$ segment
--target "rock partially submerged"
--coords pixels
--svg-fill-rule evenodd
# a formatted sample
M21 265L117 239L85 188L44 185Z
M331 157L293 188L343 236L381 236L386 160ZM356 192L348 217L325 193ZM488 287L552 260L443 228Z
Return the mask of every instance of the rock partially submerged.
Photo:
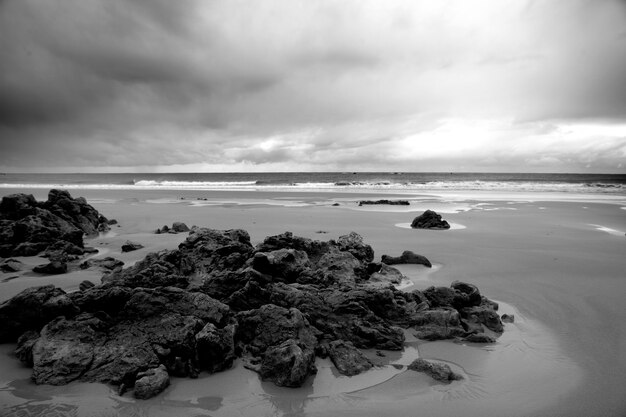
M363 200L359 201L358 205L360 206L367 205L401 205L406 206L410 205L410 202L406 200L388 200L384 199L386 200Z
M424 213L417 217L412 221L411 226L413 228L427 229L444 230L451 228L449 224L446 220L443 220L441 215L431 210L426 210Z
M242 230L217 230L194 227L177 249L151 253L131 267L105 274L100 285L81 285L81 291L71 293L49 286L26 290L0 305L0 342L18 342L17 356L33 369L33 380L40 384L65 384L75 380L103 382L119 386L121 391L134 388L136 397L146 398L163 389L169 376L194 377L200 372L219 372L229 368L237 356L264 379L286 387L299 387L316 372L315 357L329 355L340 373L353 376L373 366L359 349L400 350L404 348L404 328L411 328L418 337L425 339L462 339L485 328L498 332L494 303L487 301L471 284L455 283L450 287L433 287L424 291L402 292L379 277L395 275L393 267L372 262L374 251L358 234L352 233L327 242L298 237L288 232L267 238L256 247L251 244L249 234Z
M127 241L121 246L121 251L124 252L129 252L138 250L143 248L144 246L141 244L135 242Z
M463 379L462 375L457 374L452 371L449 365L435 362L428 361L419 357L408 366L408 369L415 371L424 373L430 376L437 381L448 384L454 381Z
M190 231L189 227L184 223L182 222L174 222L171 227L165 225L161 228L156 230L155 234L164 234L168 233L170 234L185 233Z
M404 251L401 255L397 257L393 257L388 255L382 255L381 261L385 264L389 265L404 264L416 264L423 265L430 268L432 265L430 261L425 257L421 255L415 253L411 251Z

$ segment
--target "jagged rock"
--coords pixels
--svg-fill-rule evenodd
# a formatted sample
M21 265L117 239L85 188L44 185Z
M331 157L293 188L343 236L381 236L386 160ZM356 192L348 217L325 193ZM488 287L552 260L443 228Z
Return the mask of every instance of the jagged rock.
M129 241L127 241L123 244L121 248L122 252L129 252L137 250L142 249L144 246L138 243L133 242Z
M37 266L33 268L33 271L38 273L54 275L55 274L63 274L67 272L67 263L58 261L54 261L47 264Z
M150 369L141 373L137 374L137 378L134 385L134 397L140 399L146 399L154 397L163 391L168 387L170 382L169 375L164 365L160 365L159 367Z
M258 371L262 379L272 381L278 386L291 387L298 387L302 386L308 376L316 373L317 370L314 363L315 359L315 354L313 350L301 341L289 339L278 345L269 347L262 356L260 367Z
M500 317L496 311L492 309L490 305L481 304L480 306L469 307L461 309L460 312L463 318L476 320L492 331L499 333L503 332L504 328Z
M255 253L252 264L254 269L262 273L267 274L277 279L284 280L288 282L295 282L298 277L306 271L310 270L311 265L308 259L306 252L292 249L279 249L268 253L262 252Z
M231 367L235 357L235 337L236 325L230 324L221 329L217 328L213 323L207 323L201 331L195 335L197 355L200 368L208 371L212 373L221 371Z
M431 362L421 358L418 358L411 363L408 367L408 369L419 372L425 373L434 379L440 382L447 383L457 380L463 380L462 376L453 372L448 365Z
M203 228L193 227L185 241L179 245L179 257L178 264L181 275L202 274L209 274L214 271L223 271L228 270L235 271L242 267L252 255L254 249L250 242L250 236L245 230L235 229L222 231Z
M349 233L351 234L340 236L337 241L337 244L340 250L349 252L357 259L362 262L368 263L373 261L374 256L374 252L371 246L364 243L362 236L354 232Z
M280 249L290 249L301 250L307 253L309 259L313 265L316 265L320 258L325 254L331 250L332 244L328 242L324 242L301 237L294 236L291 232L282 233L284 234L268 237L259 245L257 246L256 250L260 252L269 252Z
M514 323L515 318L513 314L503 314L501 317L501 321L504 323Z
M394 257L387 255L382 255L381 262L388 265L403 264L418 264L423 265L430 268L432 265L430 261L425 257L421 255L415 253L411 251L405 251L398 257Z
M424 213L414 219L411 224L411 228L432 229L449 229L450 227L449 222L442 220L442 216L431 210L426 210Z
M354 287L357 279L367 274L363 269L363 264L351 253L347 251L343 252L336 250L332 250L323 255L317 262L317 268L314 273L316 281L310 283L314 283L325 286L334 285L348 287Z
M340 340L329 343L329 356L339 372L344 375L351 376L359 374L372 368L373 365L369 359L350 342Z
M414 327L416 331L414 335L418 338L426 340L438 340L455 338L464 336L466 332L461 325L459 312L452 308L435 308L437 309L427 310L417 313L412 316Z
M0 263L0 271L7 273L17 272L23 269L24 264L21 262L17 260L13 259L5 259L1 265Z
M473 333L464 338L467 341L473 343L495 343L496 339L484 333Z
M137 262L132 266L123 270L114 270L109 274L102 277L102 282L111 285L117 285L131 287L143 287L150 288L175 286L181 288L186 288L190 281L188 277L180 275L178 267L176 265L179 261L178 253L174 251L163 251L156 253L150 253L142 260Z
M0 343L6 343L15 342L20 335L29 330L34 330L38 331L53 318L60 316L73 316L79 313L78 309L64 291L51 285L30 288L21 292L12 298L0 304L0 339Z
M17 341L17 346L15 352L16 357L22 362L29 367L33 367L33 357L32 350L35 342L39 339L40 335L39 331L29 330L20 336Z

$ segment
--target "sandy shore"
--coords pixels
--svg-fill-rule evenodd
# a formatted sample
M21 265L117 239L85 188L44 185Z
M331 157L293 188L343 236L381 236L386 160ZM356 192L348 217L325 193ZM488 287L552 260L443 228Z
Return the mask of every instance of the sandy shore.
M37 415L120 416L133 415L166 416L265 416L282 415L305 416L407 416L411 415L446 416L625 416L626 400L622 392L626 377L626 309L622 306L626 290L626 198L581 195L535 194L513 195L485 194L397 195L412 202L410 206L357 206L358 199L396 198L391 194L253 192L72 190L72 196L82 195L106 217L117 219L121 226L86 243L101 250L95 257L114 256L129 265L151 251L175 247L187 234L155 235L153 230L176 221L219 229L242 228L249 232L255 244L267 236L289 231L305 237L328 240L356 230L375 249L377 261L382 254L397 255L406 249L427 256L435 266L432 270L416 266L401 266L402 272L412 280L407 289L449 284L456 279L476 284L485 295L500 302L502 312L511 312L517 317L494 346L465 345L448 342L421 343L409 337L406 352L387 356L374 371L352 378L337 375L328 361L318 360L319 374L301 389L283 389L260 381L258 376L236 363L234 369L215 375L202 375L198 380L174 379L172 386L156 399L141 401L115 395L111 388L98 384L73 384L63 387L36 386L29 381L30 371L12 357L12 345L0 345L0 416ZM101 272L89 269L51 278L32 273L0 274L0 300L5 300L27 287L52 283L72 292L83 279L98 280ZM405 369L416 356L444 361L467 378L446 386L434 383L424 376ZM435 209L456 227L447 231L428 231L405 228L406 223L427 208ZM122 255L120 246L127 240L142 243L146 248ZM32 192L37 199L45 199L48 190L4 190L2 196L14 192ZM34 258L20 258L32 266L45 260Z

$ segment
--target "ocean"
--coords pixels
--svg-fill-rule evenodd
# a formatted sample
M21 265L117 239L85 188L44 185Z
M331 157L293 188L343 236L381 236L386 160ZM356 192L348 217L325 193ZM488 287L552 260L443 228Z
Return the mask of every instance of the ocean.
M16 174L10 173L0 174L0 188L41 188L147 190L153 189L174 190L237 190L350 191L386 190L393 191L479 191L596 193L626 195L626 174L555 174L533 173L445 173L367 172L274 172L270 173L132 173Z

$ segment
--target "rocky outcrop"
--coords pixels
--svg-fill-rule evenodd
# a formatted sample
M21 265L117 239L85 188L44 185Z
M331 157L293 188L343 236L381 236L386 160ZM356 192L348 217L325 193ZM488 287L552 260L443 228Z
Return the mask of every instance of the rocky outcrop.
M155 233L158 234L164 234L168 233L170 234L185 233L190 231L189 227L184 223L182 222L174 222L171 227L164 225L161 229L157 229Z
M423 265L430 268L432 265L430 261L425 257L421 255L415 253L411 251L405 251L398 257L394 257L387 255L382 255L381 262L388 265L405 264L416 264Z
M353 376L373 366L360 349L403 350L406 328L422 339L479 338L482 330L499 331L493 313L498 306L484 298L473 285L454 282L451 287L433 287L423 291L403 292L392 286L402 276L394 268L382 263L373 263L373 249L355 232L327 242L297 237L288 232L267 238L256 247L251 244L249 234L242 230L216 230L194 227L177 249L152 253L125 270L114 260L103 260L99 267L113 270L103 276L100 285L81 285L81 290L68 294L52 286L29 289L0 305L0 342L18 342L17 356L32 368L35 383L62 384L77 380L109 383L120 387L120 392L134 388L136 397L146 398L164 389L169 376L194 377L200 372L219 372L229 368L238 357L264 379L286 387L300 386L316 372L315 357L328 355L341 373ZM85 266L98 266L90 260Z
M33 256L50 249L52 256L62 254L79 255L83 246L83 234L91 235L108 228L107 219L101 215L81 197L75 199L66 191L53 189L49 192L47 202L37 202L32 195L20 194L14 194L3 197L0 203L0 257L19 256Z
M441 215L431 210L426 210L424 213L414 219L411 224L412 228L441 230L449 229L451 227L447 221L443 220Z
M452 371L448 365L429 361L421 358L418 358L411 363L408 367L408 369L415 371L424 373L430 376L437 381L448 384L456 380L461 380L463 379L462 375L457 374Z

